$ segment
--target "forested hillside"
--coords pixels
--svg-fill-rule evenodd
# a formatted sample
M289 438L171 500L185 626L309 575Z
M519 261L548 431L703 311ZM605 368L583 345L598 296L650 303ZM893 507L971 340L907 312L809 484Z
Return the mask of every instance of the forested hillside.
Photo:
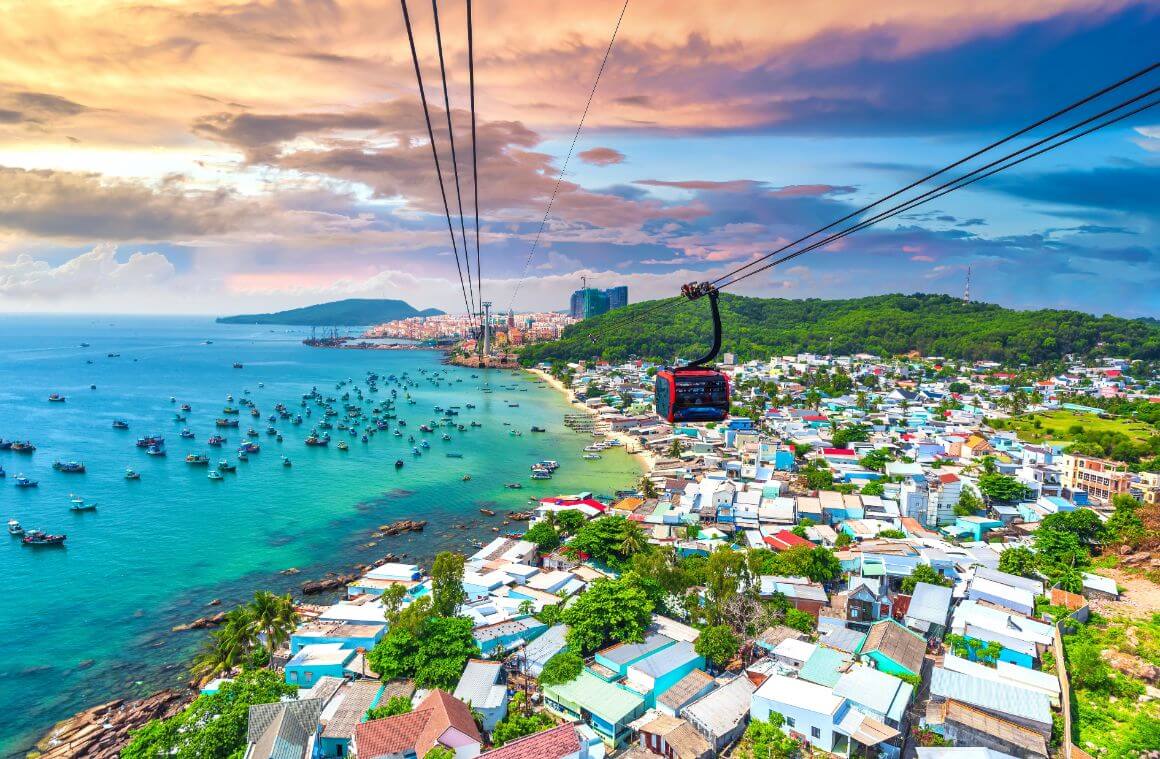
M723 351L736 353L739 361L805 351L844 354L866 352L884 356L909 352L963 359L1035 363L1059 359L1066 354L1105 355L1147 360L1160 359L1160 324L1150 319L1128 319L1052 309L1019 311L983 303L969 303L944 295L887 295L845 300L799 300L754 298L722 294L720 301L724 331ZM614 362L632 357L672 360L674 356L690 358L706 351L712 336L708 301L700 300L640 315L656 302L640 303L569 326L560 340L528 347L522 355L526 364L551 359L576 360L598 356ZM595 345L588 335L596 333Z

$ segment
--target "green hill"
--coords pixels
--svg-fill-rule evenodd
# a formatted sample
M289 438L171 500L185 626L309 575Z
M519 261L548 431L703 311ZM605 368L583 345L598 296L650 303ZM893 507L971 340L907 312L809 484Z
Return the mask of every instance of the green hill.
M269 324L303 326L358 326L369 325L418 316L433 316L445 313L437 309L418 310L402 300L386 299L348 299L272 313L219 317L216 322L231 324Z
M844 300L800 300L755 298L722 294L723 352L734 352L740 361L806 351L843 354L865 352L885 356L910 352L960 359L1036 363L1061 359L1065 354L1104 355L1149 360L1160 359L1160 324L1147 319L1128 319L1052 309L1020 311L983 303L966 303L946 295L896 294ZM708 301L702 300L644 313L654 302L639 303L568 327L559 341L529 346L521 355L526 364L553 359L576 360L599 356L614 363L631 357L671 360L674 356L692 358L706 351L712 337ZM598 331L594 345L589 336Z

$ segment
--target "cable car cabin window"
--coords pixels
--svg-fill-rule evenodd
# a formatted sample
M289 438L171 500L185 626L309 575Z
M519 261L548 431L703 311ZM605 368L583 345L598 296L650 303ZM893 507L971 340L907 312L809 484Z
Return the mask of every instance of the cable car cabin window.
M672 383L666 373L658 373L655 380L655 408L657 415L669 420L671 409Z

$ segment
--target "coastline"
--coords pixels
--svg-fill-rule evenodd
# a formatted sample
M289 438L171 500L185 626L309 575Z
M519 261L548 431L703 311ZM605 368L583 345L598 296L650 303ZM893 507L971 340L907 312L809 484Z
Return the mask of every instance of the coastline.
M652 451L640 445L639 441L624 433L609 430L605 434L606 438L619 441L623 447L626 453L636 457L641 466L643 476L650 476L656 467L658 459ZM534 375L565 397L569 404L581 409L590 416L597 417L595 410L584 405L572 403L572 392L560 381L548 373L536 368L525 368L528 372Z

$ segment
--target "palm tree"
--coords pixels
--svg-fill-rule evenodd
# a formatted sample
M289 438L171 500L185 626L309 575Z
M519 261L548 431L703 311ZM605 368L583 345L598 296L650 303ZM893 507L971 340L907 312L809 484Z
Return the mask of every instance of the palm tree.
M667 455L671 458L680 458L684 451L681 441L675 436L667 450Z
M648 476L642 476L638 486L641 493L644 498L648 499L659 498L659 493L655 484Z
M642 530L636 523L628 522L625 527L625 531L619 549L620 553L625 556L628 556L641 551L648 545L647 538Z
M226 673L241 666L257 643L257 638L253 623L253 615L249 606L241 606L227 612L221 626L213 634L203 650L196 658L191 672L200 679L209 679L217 675Z
M286 642L298 623L298 615L290 595L279 596L269 591L258 591L250 605L251 623L254 632L264 637L266 650L272 654Z

